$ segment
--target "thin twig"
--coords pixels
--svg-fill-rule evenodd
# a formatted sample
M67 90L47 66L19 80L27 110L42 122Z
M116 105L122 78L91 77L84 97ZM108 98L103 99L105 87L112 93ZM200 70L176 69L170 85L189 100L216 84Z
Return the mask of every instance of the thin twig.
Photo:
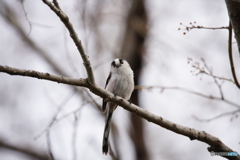
M23 28L20 24L18 20L19 19L17 16L17 15L11 7L3 1L0 0L0 6L4 8L4 9L0 9L0 13L3 18L7 21L9 25L13 27L18 35L17 36L24 40L25 43L32 49L39 55L45 60L54 71L60 75L68 76L69 75L68 73L63 71L59 65L51 58L48 56L52 54L45 51L45 50L37 45L25 32ZM3 10L5 9L5 11Z
M102 106L100 106L89 92L90 91L87 91L86 89L84 90L87 95L91 100L94 104L99 110L100 111L102 112Z
M26 19L28 23L30 28L28 34L27 35L29 36L32 30L32 24L29 19L26 11L24 5L24 0L20 0L21 6L25 16L25 20Z
M79 120L78 118L78 114L76 111L74 114L74 120L75 118L73 125L73 129L72 142L72 146L73 156L73 160L77 160L77 130L78 132L77 128Z
M81 105L82 106L78 108L68 113L67 113L64 115L58 118L57 118L55 115L53 119L47 127L46 129L45 129L40 133L36 136L35 135L34 139L38 139L40 137L46 132L49 130L55 125L59 122L67 117L71 116L69 115L74 115L78 113L79 111L83 109L83 106L87 105L85 104L95 103L92 101L87 101Z
M149 90L155 88L160 88L162 92L163 91L166 89L175 90L177 90L193 94L198 95L198 96L206 98L215 100L222 101L237 108L240 108L240 105L236 103L230 101L226 99L222 99L221 97L217 97L210 95L206 95L202 93L197 92L186 88L180 87L175 87L159 86L135 86L135 89L141 90L145 89Z
M39 149L31 147L28 147L31 145L27 144L23 144L22 142L20 143L12 144L2 140L1 138L0 141L0 149L2 149L2 148L18 152L26 155L31 157L32 158L42 160L50 160L49 155L45 155L47 154L43 152L45 151L40 151Z
M188 63L191 63L192 67L198 71L196 74L196 75L201 74L205 74L214 78L225 81L232 82L234 84L235 84L234 80L218 76L214 75L211 71L211 73L206 71L203 66L202 68L199 63L200 62L195 62L191 59L193 58L188 58ZM204 59L202 59L200 60L204 61L204 62L207 67L207 64L205 63Z
M76 93L76 89L74 87L74 91L72 92L65 98L63 100L59 106L57 111L53 117L53 118L52 120L46 128L47 129L45 129L40 133L34 137L35 140L39 138L46 132L49 134L48 132L54 124L56 124L58 114L59 114L69 101L74 95Z
M205 74L212 77L217 79L226 81L231 82L234 84L236 83L231 79L226 78L214 75L207 72L203 70L201 70L200 73Z
M50 135L50 130L48 130L46 135L48 150L48 152L51 160L54 160L54 157L52 151L52 147Z
M230 112L223 113L212 118L208 119L201 119L195 116L193 116L194 119L201 122L210 122L214 120L216 120L223 117L230 115L233 115L237 113L238 112L240 112L240 109L235 110Z
M240 85L237 78L234 65L232 53L232 27L231 20L229 20L229 35L228 46L229 58L230 62L231 70L233 77L234 80L237 87L240 89Z
M228 29L229 27L228 26L216 27L206 27L198 25L196 25L196 22L190 22L190 26L185 25L181 23L179 24L183 26L186 28L178 28L178 30L186 30L188 32L193 29L209 29L213 30L224 29ZM187 32L182 33L185 35L186 33Z
M211 76L214 80L214 81L218 88L221 96L221 99L224 99L224 97L221 84L216 80L218 79L213 76ZM201 59L203 62L204 66L208 71L210 74L211 75L213 75L212 71L208 66L203 58Z

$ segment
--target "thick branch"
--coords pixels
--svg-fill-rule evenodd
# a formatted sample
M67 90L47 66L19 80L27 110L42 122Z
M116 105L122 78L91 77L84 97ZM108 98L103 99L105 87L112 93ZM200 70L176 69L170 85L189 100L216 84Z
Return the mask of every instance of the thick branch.
M22 70L14 68L4 66L0 66L0 72L4 72L9 74L12 75L19 75L43 79L65 84L81 86L85 87L89 89L95 94L99 96L115 103L127 110L136 114L150 122L151 122L169 130L179 134L190 138L190 140L198 140L205 143L209 145L208 149L209 151L220 152L233 152L233 150L228 147L216 137L213 136L209 134L204 131L199 131L192 128L185 127L171 122L159 116L153 114L144 109L132 104L118 96L117 97L115 96L110 92L96 85L94 86L88 83L88 81L83 79L74 79L66 77L51 75L47 73L44 73L33 71ZM236 160L240 160L240 156L235 156L237 157L226 157L227 159Z
M0 148L10 149L8 150L10 150L19 152L27 155L33 158L36 158L42 160L50 160L50 157L48 155L39 153L39 151L35 150L34 150L30 147L26 147L14 145L9 143L3 142L5 141L0 140Z
M239 54L240 54L240 0L225 0L228 11L229 17L231 21L231 25L232 24L235 35L235 38L237 42Z
M229 59L230 61L231 70L233 77L233 78L237 87L240 89L240 84L239 84L235 70L233 59L232 52L232 24L230 20L229 25L229 35L228 39L229 37L228 44Z
M81 41L78 37L78 36L73 27L72 24L69 19L67 15L61 10L60 9L59 5L55 6L56 2L54 4L46 0L42 0L45 4L49 6L51 10L55 12L60 19L64 24L68 30L70 34L70 36L74 42L77 47L78 50L81 56L85 66L88 77L89 83L93 85L95 85L95 82L93 73L90 61L89 62L89 57L87 56L83 47Z

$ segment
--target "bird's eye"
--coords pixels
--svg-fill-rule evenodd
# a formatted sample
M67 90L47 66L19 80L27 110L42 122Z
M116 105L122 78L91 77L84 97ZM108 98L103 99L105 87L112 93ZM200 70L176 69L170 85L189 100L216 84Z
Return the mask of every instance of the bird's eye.
M122 63L123 65L123 59L119 59L121 65Z

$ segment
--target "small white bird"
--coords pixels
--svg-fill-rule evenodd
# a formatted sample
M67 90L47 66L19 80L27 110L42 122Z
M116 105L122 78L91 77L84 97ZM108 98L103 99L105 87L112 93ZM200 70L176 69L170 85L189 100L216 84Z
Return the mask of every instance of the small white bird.
M106 82L105 89L106 89L114 94L114 95L119 96L127 100L129 100L130 97L134 88L133 72L130 66L127 61L123 59L117 58L111 64L111 69L108 77ZM117 106L118 105L111 102L106 103L104 99L103 100L102 111L105 112L107 108L107 110L106 119L104 131L103 138L102 150L103 154L107 155L108 151L108 140L110 129L110 124L113 112L116 108Z

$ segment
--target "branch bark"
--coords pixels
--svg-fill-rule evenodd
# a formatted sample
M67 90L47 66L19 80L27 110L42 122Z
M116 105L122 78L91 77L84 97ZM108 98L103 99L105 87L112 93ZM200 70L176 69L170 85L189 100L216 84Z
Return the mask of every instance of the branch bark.
M237 42L239 54L240 54L240 0L225 0L226 5L228 10L229 17L231 21L234 31L235 35L235 38Z
M238 81L237 76L235 70L233 58L232 53L232 24L230 20L229 22L229 35L228 40L229 38L228 43L228 50L230 63L232 75L233 75L233 78L237 87L240 89L240 83Z
M94 75L92 69L91 62L90 64L89 58L86 54L81 42L81 41L78 37L78 36L73 27L72 24L69 19L67 15L61 10L59 5L58 4L56 0L54 2L54 4L50 2L47 0L42 0L52 11L56 13L56 14L60 19L66 27L68 30L70 34L70 36L74 42L81 56L84 63L85 68L88 76L88 80L90 84L95 85ZM57 4L57 6L53 5L56 4Z
M210 153L211 151L218 152L233 152L233 150L227 146L220 140L216 137L213 136L209 134L204 131L199 131L192 128L187 127L176 124L165 119L160 116L155 115L140 107L133 104L131 104L127 101L118 96L115 96L110 92L96 85L94 85L94 86L89 83L87 79L74 79L67 77L52 75L48 73L43 73L35 71L23 70L0 65L0 72L3 72L12 75L18 75L30 77L52 81L54 82L66 84L79 86L88 88L94 94L106 99L107 100L115 103L127 110L134 113L148 121L160 126L171 131L184 136L189 137L190 140L197 140L205 143L209 145L208 150ZM224 157L230 160L240 160L240 155L233 157L230 156L226 157Z

